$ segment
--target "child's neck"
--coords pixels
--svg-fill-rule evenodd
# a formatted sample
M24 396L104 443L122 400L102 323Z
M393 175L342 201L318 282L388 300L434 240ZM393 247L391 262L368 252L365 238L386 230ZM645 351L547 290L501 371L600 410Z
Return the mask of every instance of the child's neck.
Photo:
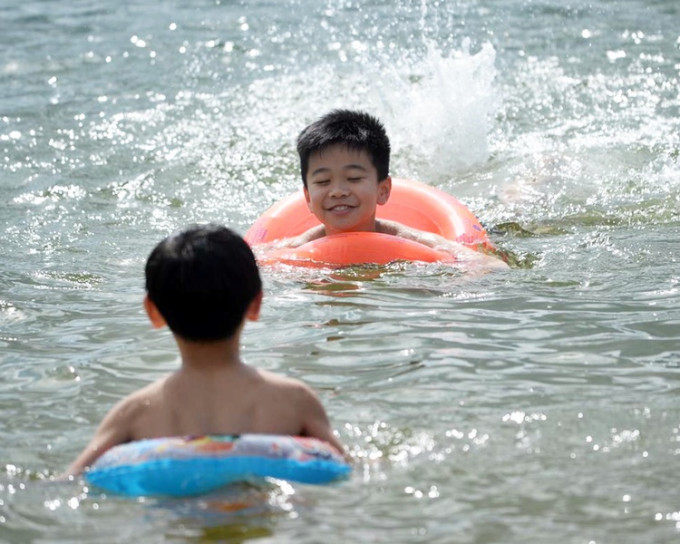
M235 334L234 336L226 340L199 342L191 341L176 337L176 341L180 351L183 367L188 368L206 370L212 369L221 370L241 364L240 353L240 334Z
M343 230L335 229L337 230L329 229L326 225L323 226L322 236L326 236L336 234L342 234L354 232L381 232L381 227L379 221L375 218L371 223L364 225L360 228L356 229Z

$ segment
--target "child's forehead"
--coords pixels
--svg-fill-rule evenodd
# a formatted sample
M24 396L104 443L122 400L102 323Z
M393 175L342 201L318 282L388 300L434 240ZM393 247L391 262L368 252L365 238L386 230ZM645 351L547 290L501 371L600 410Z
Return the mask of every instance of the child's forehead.
M364 148L352 146L344 143L336 143L316 150L311 153L308 161L318 163L329 161L341 160L345 159L354 161L358 160L365 161L372 163L370 152Z

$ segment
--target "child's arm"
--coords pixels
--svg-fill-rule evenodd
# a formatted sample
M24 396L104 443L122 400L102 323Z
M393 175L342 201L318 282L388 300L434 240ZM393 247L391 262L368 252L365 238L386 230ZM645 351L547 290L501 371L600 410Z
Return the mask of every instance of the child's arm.
M295 248L312 241L320 238L325 235L325 229L323 225L317 225L294 237L279 239L255 245L252 249L258 253L261 252L265 252L277 249L286 248Z
M446 252L454 256L462 261L475 263L490 268L506 269L510 267L505 262L498 258L474 250L454 241L437 234L412 228L394 221L382 220L376 221L378 232L392 235L417 242L428 247Z
M310 388L304 385L304 396L302 404L300 408L304 419L301 435L316 438L328 442L344 455L344 449L339 440L335 437L325 410L317 396Z
M81 473L84 469L92 464L96 459L113 446L126 442L130 440L129 424L130 418L130 403L128 399L124 399L111 409L100 424L90 442L68 468L66 475L76 475Z

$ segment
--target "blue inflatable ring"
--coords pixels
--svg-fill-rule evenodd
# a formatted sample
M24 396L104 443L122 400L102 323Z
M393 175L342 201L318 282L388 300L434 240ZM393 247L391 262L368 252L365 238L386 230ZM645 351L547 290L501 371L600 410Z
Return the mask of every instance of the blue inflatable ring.
M115 446L100 456L83 476L89 484L108 491L130 496L188 496L206 493L231 483L256 478L273 478L312 484L323 484L347 476L351 470L341 454L328 443L312 438L277 435L246 434L242 435L216 435L197 437L173 437L141 440Z

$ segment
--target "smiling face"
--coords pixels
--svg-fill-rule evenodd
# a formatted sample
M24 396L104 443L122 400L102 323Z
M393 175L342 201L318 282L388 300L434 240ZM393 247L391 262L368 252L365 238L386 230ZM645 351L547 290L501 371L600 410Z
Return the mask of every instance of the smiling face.
M366 151L348 148L345 144L336 144L310 155L307 176L307 186L303 189L310 211L324 224L327 235L345 232L363 231L372 232L376 231L375 221L376 207L387 202L391 189L391 180L389 176L383 180L378 180L377 171L371 161L370 155Z

